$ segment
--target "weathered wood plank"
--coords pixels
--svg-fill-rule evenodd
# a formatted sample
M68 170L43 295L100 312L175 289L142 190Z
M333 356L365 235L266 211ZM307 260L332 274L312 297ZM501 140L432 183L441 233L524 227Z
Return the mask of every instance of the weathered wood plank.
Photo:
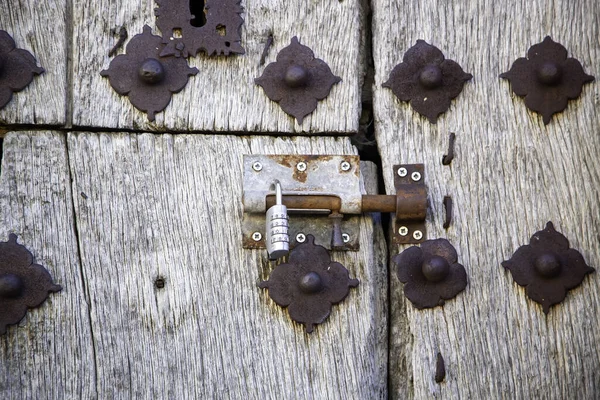
M44 0L32 2L26 2L14 0L5 0L0 3L0 30L5 30L12 36L16 43L16 47L24 49L32 53L37 61L38 65L45 69L45 73L34 77L33 82L23 90L13 94L13 98L0 112L0 124L29 124L64 125L67 111L67 56L66 43L67 37L66 20L67 0Z
M92 398L95 391L94 359L88 310L82 279L77 247L65 135L57 132L11 132L4 138L2 165L0 179L0 240L6 241L10 232L18 235L18 242L32 251L35 261L47 268L56 282L62 285L63 289L60 293L52 294L40 308L29 311L21 323L10 327L5 335L0 337L0 398L6 399L77 398Z
M266 261L264 251L241 249L242 187L242 154L355 154L348 139L320 138L245 138L232 136L71 133L68 140L81 251L84 274L89 288L94 341L98 362L97 380L99 398L139 397L259 398L385 398L387 391L387 283L385 244L379 224L367 216L361 220L361 252L333 253L333 258L344 264L362 282L342 304L335 307L328 321L309 335L257 286L275 266ZM155 280L160 277L166 282L163 289L155 287Z
M600 315L599 274L588 275L582 286L570 292L563 303L551 309L547 317L500 265L550 219L594 268L600 267L600 163L600 124L598 114L599 84L586 85L581 98L570 102L568 109L544 127L541 117L528 111L522 99L511 95L508 83L497 76L508 69L516 58L525 56L528 48L548 35L565 45L571 55L581 60L586 72L600 77L599 3L591 0L571 2L568 7L552 2L487 1L466 2L374 0L374 57L376 69L374 100L377 139L382 156L387 190L393 191L392 164L400 162L425 162L431 207L429 238L444 237L454 243L470 277L466 291L440 309L418 311L404 299L397 277L391 276L391 310L390 387L393 398L596 398L600 392L600 333L597 328ZM381 85L405 52L419 38L435 45L475 76L435 126L430 124ZM451 194L455 203L454 220L448 232L442 229L444 215L442 196ZM446 151L449 132L457 132L456 158L448 168L440 163ZM441 385L434 382L436 352L440 351L446 361L447 378Z
M151 25L154 34L161 34L155 26L154 0L134 1L101 0L90 5L88 1L73 0L74 16L73 54L74 96L74 125L149 130L235 132L289 132L298 133L329 132L344 133L357 131L360 111L363 64L363 14L360 0L342 1L302 1L295 3L289 1L255 0L243 1L245 23L242 28L242 44L246 52L245 56L209 57L201 53L189 60L190 65L198 68L201 72L190 79L185 89L174 97L164 112L157 114L155 123L149 122L145 114L134 108L127 98L118 96L99 72L109 66L108 52L117 40L109 31L125 25L130 38L141 32L145 24ZM334 86L330 94L300 126L275 103L268 99L261 88L254 84L254 79L260 76L266 64L274 61L279 50L289 45L292 36L298 36L301 43L313 49L315 56L326 61L334 73L344 81ZM258 64L270 33L274 39L264 66Z

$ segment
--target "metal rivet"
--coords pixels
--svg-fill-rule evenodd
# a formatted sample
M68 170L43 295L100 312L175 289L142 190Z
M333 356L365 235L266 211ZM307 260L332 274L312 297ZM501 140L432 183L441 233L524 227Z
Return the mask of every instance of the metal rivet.
M419 172L416 171L411 174L411 179L416 182L420 181L422 176L421 175Z
M344 243L348 243L350 240L350 235L346 233L343 233L342 235L342 239Z
M406 236L408 233L408 228L405 226L401 226L398 230L398 234L402 236Z
M299 243L304 243L306 239L306 238L305 234L301 233L298 233L296 236L296 241Z
M408 172L406 168L402 167L400 167L397 171L397 172L400 177L404 177L406 176Z
M415 240L419 240L423 238L423 233L419 230L415 230L413 233L413 237Z
M254 232L252 235L252 239L257 242L261 240L262 238L262 234L259 232Z
M434 256L425 261L422 266L422 272L426 279L432 282L438 282L444 280L447 276L449 272L450 268L448 261L444 258L440 256Z
M309 80L309 74L308 70L304 67L300 65L292 65L287 68L284 79L285 82L288 87L293 88L303 87L306 86Z
M257 161L258 162L254 162L252 165L253 170L257 172L261 171L263 168L262 164L261 163Z
M342 171L346 171L350 170L351 166L351 164L349 162L345 161L343 161L340 166L340 167Z
M155 84L159 83L164 80L165 75L165 71L163 66L161 62L155 58L146 58L142 63L138 71L139 78L146 83L151 84Z
M314 272L309 272L302 277L299 283L300 289L305 293L311 294L318 292L323 289L323 282L321 278L318 273Z
M18 276L14 274L6 274L0 275L0 298L12 299L20 297L23 292L24 288L24 284L22 279Z
M299 162L296 167L298 171L302 172L306 171L307 167L307 164L304 162Z

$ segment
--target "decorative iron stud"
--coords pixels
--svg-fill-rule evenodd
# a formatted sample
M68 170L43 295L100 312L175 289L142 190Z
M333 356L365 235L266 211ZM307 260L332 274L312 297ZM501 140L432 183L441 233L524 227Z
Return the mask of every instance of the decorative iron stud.
M290 253L288 262L277 266L273 271L267 281L263 281L259 284L259 288L268 288L270 297L280 306L288 308L289 315L294 321L304 324L307 333L311 333L316 325L325 321L330 314L332 305L342 302L348 294L351 287L355 287L359 284L359 280L349 278L349 272L341 263L332 262L328 252L323 246L314 245L314 235L306 235L304 242L293 249Z
M405 295L418 309L431 308L444 304L446 300L452 299L459 293L464 290L467 284L467 276L464 267L457 262L458 256L454 247L445 239L436 239L423 242L420 247L412 246L394 257L393 261L397 267L397 273L401 282L405 283L404 290Z
M8 325L16 324L22 320L26 313L28 308L34 308L40 306L46 299L49 293L62 290L61 286L54 283L49 273L43 266L33 263L33 256L25 247L17 243L17 238L16 234L10 234L8 242L0 242L0 335L4 334Z
M314 57L313 51L308 47L300 44L297 37L293 37L290 45L281 50L277 56L277 61L268 65L260 78L255 79L255 83L261 86L268 97L279 104L283 111L297 119L298 124L302 124L304 117L316 109L318 100L322 100L328 96L333 85L341 81L340 77L333 75L328 65L322 60Z
M565 298L568 291L580 285L586 275L596 271L587 265L581 253L569 247L569 242L565 236L555 230L552 222L548 222L544 230L536 232L530 239L530 244L519 247L510 260L504 261L501 265L510 271L516 283L525 287L528 297L542 305L544 313L548 314L551 305L560 303Z
M21 90L30 84L33 79L34 75L38 75L44 72L43 68L37 67L35 58L31 53L25 50L16 48L16 45L13 39L6 31L0 30L0 109L7 105L11 99L13 93Z
M517 95L525 98L525 104L532 111L542 114L544 124L549 124L553 114L558 113L566 109L569 99L575 99L580 96L583 85L594 80L594 77L585 73L580 62L574 58L567 58L567 49L559 43L553 41L549 35L542 42L534 45L528 50L528 58L520 58L515 61L509 71L499 76L510 81L512 91Z
M422 40L417 40L417 43L404 54L403 62L395 66L388 79L382 86L389 88L402 101L409 101L413 109L426 117L432 123L436 123L439 115L447 111L450 106L451 100L458 96L462 90L465 82L471 79L472 75L464 72L460 65L452 60L447 60L438 48L429 44Z

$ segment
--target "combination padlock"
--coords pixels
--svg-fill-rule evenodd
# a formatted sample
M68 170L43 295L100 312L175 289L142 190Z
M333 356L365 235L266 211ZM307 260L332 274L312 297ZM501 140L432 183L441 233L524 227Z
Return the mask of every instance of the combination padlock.
M275 181L274 183L276 195L276 204L267 210L266 217L266 246L269 258L269 259L274 260L283 257L289 253L289 236L288 231L289 223L289 219L286 206L282 204L282 189L279 181Z

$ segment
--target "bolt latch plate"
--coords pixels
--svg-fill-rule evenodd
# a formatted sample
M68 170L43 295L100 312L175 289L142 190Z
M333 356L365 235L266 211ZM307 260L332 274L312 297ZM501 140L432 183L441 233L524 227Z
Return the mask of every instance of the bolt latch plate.
M394 183L396 191L397 201L397 207L393 237L394 244L415 244L423 242L426 238L426 233L425 220L427 208L427 194L426 187L424 183L424 164L406 164L404 165L394 165L393 169L394 175Z
M334 249L339 250L359 250L358 238L363 189L360 179L360 163L359 156L351 155L244 155L243 164L244 173L243 190L243 201L244 213L242 225L242 240L244 248L255 249L264 249L266 236L265 227L265 215L267 208L267 197L274 194L273 181L279 180L284 198L288 196L320 196L339 199L339 210L323 209L294 209L288 205L289 222L290 250L303 242L297 240L309 234L314 236L316 244L324 247L328 250L332 249L332 238L334 222L330 216L335 210L344 217L338 221L344 244Z

